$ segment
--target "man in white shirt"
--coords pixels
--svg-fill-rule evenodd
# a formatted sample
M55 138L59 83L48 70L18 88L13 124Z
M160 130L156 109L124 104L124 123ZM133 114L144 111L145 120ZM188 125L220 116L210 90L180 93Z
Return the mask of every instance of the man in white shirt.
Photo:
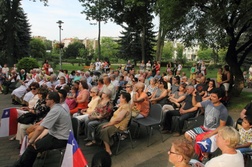
M95 69L96 71L100 71L101 65L101 63L99 59L97 59L97 61L95 63Z

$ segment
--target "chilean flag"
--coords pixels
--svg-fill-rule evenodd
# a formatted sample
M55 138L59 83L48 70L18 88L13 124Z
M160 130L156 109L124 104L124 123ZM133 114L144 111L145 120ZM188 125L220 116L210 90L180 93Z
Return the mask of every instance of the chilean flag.
M16 108L6 108L8 109L4 109L1 120L0 125L0 137L4 137L16 134L17 132L17 118L18 116Z
M61 167L86 167L88 164L77 143L74 137L72 132L70 130L70 133L66 148L63 160Z

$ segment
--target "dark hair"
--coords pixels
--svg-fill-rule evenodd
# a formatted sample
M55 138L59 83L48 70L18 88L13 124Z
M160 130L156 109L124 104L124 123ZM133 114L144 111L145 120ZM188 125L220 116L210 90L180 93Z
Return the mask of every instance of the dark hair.
M78 80L74 81L75 84L79 85L80 81Z
M216 94L218 97L219 98L223 98L224 97L224 93L223 89L219 88L213 88L211 92L212 93Z
M57 91L59 92L58 93L62 94L64 99L65 99L67 95L67 91L65 89L61 89Z
M126 99L127 103L131 100L131 95L129 93L125 92L121 92L122 97Z
M179 76L175 76L175 77L177 81L179 85L180 83L180 77Z
M101 151L100 151L94 154L93 159L92 157L92 162L91 167L111 167L111 158L109 154L104 150L103 150Z
M38 94L41 94L42 95L42 99L45 99L48 93L49 93L48 89L44 88L45 87L40 87L38 90Z
M165 89L168 89L168 85L167 84L162 78L160 81L159 79L159 83L162 83L163 84Z
M245 119L250 123L248 124L252 125L252 116L250 115L245 115L244 119Z
M74 69L71 73L71 75L74 75L75 74L75 70Z
M213 83L213 88L217 87L216 86L215 81L216 80L210 79L208 83L211 82Z
M84 89L88 89L89 88L87 82L85 80L81 80L80 83Z
M181 86L185 89L187 85L186 83L181 83L180 86Z
M56 103L60 103L60 97L58 93L59 92L50 92L48 95L48 97L49 99L54 101Z
M67 74L68 74L68 70L62 70Z
M29 87L30 89L33 85L33 87L38 88L40 87L39 83L35 82L32 82Z
M229 66L227 65L224 66L225 71L229 71Z

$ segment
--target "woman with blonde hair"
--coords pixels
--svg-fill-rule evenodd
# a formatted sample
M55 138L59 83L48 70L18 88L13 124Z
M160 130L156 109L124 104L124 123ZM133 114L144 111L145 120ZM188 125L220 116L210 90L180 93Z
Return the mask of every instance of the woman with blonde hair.
M191 165L189 165L189 161L190 161L194 153L194 147L192 143L185 139L178 139L180 140L175 140L172 144L171 148L168 151L168 158L169 162L173 164L174 166L175 167L191 167Z
M238 132L237 130L230 126L226 126L224 127L218 131L218 133L216 136L216 143L222 152L222 155L219 156L212 159L206 163L205 167L221 167L225 166L230 167L244 167L244 161L243 156L240 151L236 150L236 146L239 142L240 141L240 137Z

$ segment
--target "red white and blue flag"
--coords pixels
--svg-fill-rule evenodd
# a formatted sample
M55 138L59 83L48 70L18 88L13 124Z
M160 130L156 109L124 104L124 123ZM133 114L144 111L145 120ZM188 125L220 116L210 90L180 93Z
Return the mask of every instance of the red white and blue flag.
M88 166L88 164L77 143L77 142L74 137L72 132L70 130L70 133L66 148L63 160L61 167L84 167Z
M4 137L16 134L17 132L17 118L18 116L16 108L6 108L8 109L4 109L1 120L0 125L0 137Z

